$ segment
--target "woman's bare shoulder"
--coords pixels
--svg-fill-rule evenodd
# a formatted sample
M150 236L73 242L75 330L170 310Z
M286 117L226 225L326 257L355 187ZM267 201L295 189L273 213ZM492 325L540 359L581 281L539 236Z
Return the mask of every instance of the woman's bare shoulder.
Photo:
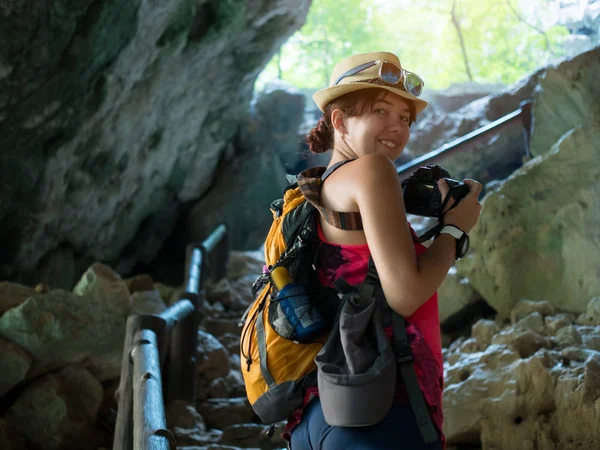
M348 168L343 174L344 178L351 181L356 193L366 189L368 190L375 189L379 191L387 189L394 185L398 185L399 181L394 163L388 158L382 155L376 154L370 154L361 157L349 164L347 164Z

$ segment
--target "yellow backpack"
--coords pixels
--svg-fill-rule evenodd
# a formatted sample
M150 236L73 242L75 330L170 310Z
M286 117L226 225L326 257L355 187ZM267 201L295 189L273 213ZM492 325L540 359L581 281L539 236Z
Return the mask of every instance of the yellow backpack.
M273 222L265 242L265 268L253 286L254 300L240 321L242 328L240 348L241 354L241 368L248 398L255 412L264 423L273 423L287 419L298 408L302 406L306 388L317 385L315 357L325 342L327 332L311 342L301 343L285 337L273 326L277 289L271 276L273 269L282 266L288 270L293 280L305 286L312 302L317 305L330 324L333 320L339 299L335 290L322 287L318 282L314 259L317 253L318 245L316 222L318 215L316 208L307 201L295 183L286 189L282 198L272 203Z

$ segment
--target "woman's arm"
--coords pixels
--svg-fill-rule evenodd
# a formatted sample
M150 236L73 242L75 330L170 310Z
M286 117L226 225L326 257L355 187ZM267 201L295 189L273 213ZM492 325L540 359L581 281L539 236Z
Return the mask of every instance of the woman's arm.
M417 258L412 237L407 222L400 179L392 162L384 156L374 154L361 157L344 171L347 185L352 186L350 194L356 203L361 214L366 239L379 275L384 293L391 308L403 316L410 316L439 288L455 259L456 243L452 236L442 235L436 239L426 252ZM477 194L473 191L453 209L448 212L452 216L444 218L446 223L452 223L467 232L473 227L479 214Z

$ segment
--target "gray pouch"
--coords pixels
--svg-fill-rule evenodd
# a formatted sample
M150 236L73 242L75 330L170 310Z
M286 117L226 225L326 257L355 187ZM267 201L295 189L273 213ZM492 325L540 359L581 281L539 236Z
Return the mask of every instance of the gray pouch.
M374 297L365 302L361 303L358 295L346 295L339 314L339 318L332 330L325 344L315 358L318 370L318 389L325 420L330 426L351 427L371 426L383 420L392 406L396 383L397 363L391 344L383 328L380 310Z

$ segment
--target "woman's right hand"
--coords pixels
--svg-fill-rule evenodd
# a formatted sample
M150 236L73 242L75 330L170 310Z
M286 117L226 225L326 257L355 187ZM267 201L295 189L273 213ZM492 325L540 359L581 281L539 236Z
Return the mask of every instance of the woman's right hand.
M482 187L481 183L471 179L464 179L463 182L469 186L470 192L460 200L457 206L451 209L449 208L454 204L455 200L451 198L446 206L443 216L443 220L444 224L454 225L468 234L472 228L476 225L481 211L481 205L478 200ZM442 195L442 201L445 199L449 191L449 187L445 179L441 178L437 183Z

